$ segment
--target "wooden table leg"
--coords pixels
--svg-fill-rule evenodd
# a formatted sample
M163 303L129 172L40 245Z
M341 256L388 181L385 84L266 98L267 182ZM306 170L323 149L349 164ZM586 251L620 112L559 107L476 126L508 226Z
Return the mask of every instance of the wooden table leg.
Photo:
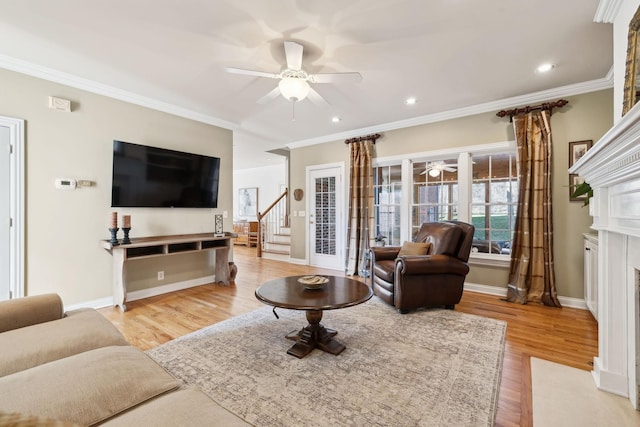
M296 343L286 352L300 359L310 353L315 347L326 352L336 355L341 353L346 347L341 343L333 338L338 332L334 330L325 328L320 322L323 314L322 310L307 310L306 315L309 324L301 330L287 335L288 339L296 340Z

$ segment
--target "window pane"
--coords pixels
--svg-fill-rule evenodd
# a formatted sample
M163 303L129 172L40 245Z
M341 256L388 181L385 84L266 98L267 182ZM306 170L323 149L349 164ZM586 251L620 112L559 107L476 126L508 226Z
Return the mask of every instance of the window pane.
M419 230L422 223L458 219L457 209L458 199L458 182L457 161L453 159L443 160L413 163L413 171L411 217L411 225L412 235Z
M515 157L513 153L479 156L474 156L471 212L472 216L472 222L476 228L474 236L474 251L490 253L508 253L513 235L513 228L515 224L515 213L517 201L517 178L515 174Z
M374 195L375 223L376 225L375 236L382 236L385 244L400 245L400 205L402 201L401 184L401 165L392 165L390 166L382 166L374 168Z

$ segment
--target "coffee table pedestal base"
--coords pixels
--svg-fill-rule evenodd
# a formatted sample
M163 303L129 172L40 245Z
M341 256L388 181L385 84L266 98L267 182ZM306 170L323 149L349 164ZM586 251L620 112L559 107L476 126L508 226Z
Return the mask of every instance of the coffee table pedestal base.
M309 323L306 327L299 331L294 331L286 336L287 339L295 340L297 342L286 352L298 358L302 358L308 354L315 348L336 355L340 353L347 347L333 338L337 333L337 331L326 328L320 323L323 314L322 310L306 310L306 316Z

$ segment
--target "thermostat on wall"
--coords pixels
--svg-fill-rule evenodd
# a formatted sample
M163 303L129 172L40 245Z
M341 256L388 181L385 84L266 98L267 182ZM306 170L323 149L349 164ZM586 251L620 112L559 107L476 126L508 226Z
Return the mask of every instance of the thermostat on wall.
M76 189L77 183L75 179L57 178L55 182L55 187L58 189L65 189L72 190Z

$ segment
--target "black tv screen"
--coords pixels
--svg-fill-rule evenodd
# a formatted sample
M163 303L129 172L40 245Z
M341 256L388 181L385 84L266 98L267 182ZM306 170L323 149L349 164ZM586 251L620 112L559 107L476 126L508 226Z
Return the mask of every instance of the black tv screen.
M220 161L217 157L206 156L148 146L113 140L112 207L163 207L186 208L217 208Z

